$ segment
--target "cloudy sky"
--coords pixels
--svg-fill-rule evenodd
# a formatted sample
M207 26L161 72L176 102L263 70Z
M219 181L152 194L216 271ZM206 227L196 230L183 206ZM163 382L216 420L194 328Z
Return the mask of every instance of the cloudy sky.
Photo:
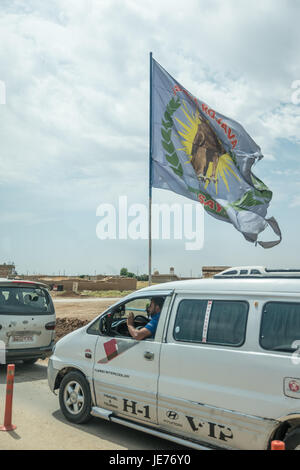
M47 2L40 0L0 0L0 79L6 90L6 103L0 105L1 126L0 181L0 243L1 261L14 261L19 273L118 273L122 266L139 273L147 272L147 240L101 240L96 236L97 208L104 203L117 205L119 196L126 195L129 203L147 204L148 192L149 100L149 52L175 78L192 93L221 113L239 121L262 149L264 157L252 171L273 190L273 198L267 215L276 217L284 238L281 244L269 250L251 244L231 226L204 215L204 247L198 251L186 251L184 240L162 240L153 242L153 267L164 273L173 265L180 275L198 275L205 264L232 265L255 264L273 266L299 266L300 198L300 100L299 29L300 3L292 0L266 0L251 2L244 0L187 0L181 4L170 0L54 0ZM162 190L153 190L153 201L184 204L192 201ZM260 239L274 238L268 230Z

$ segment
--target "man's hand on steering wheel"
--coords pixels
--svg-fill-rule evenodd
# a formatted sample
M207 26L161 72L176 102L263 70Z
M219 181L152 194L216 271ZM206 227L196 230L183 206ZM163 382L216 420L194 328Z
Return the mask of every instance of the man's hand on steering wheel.
M130 312L127 319L127 324L129 333L134 339L138 340L142 340L150 336L151 336L151 332L147 329L143 327L134 328L134 313Z
M127 319L127 326L134 326L134 316L133 312L130 312Z

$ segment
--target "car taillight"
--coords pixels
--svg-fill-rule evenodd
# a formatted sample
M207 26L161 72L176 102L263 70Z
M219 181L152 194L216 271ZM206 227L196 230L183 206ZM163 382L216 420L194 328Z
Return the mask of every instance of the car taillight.
M49 322L45 325L45 329L48 330L54 330L56 325L56 322Z

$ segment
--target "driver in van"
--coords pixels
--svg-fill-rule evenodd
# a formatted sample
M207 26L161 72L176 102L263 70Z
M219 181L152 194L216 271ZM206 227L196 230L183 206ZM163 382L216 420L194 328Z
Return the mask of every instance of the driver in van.
M165 299L162 297L151 298L151 302L148 310L146 311L151 315L151 319L144 327L140 329L136 329L134 326L134 315L131 311L127 319L128 330L131 336L136 340L141 340L145 339L149 337L153 337L154 338L158 323L162 307Z

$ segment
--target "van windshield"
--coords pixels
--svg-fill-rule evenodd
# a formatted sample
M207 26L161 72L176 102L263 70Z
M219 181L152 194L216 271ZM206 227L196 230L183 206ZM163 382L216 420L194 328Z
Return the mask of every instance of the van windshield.
M30 315L54 313L53 303L46 289L34 287L12 287L0 286L0 315L14 314L17 315Z

